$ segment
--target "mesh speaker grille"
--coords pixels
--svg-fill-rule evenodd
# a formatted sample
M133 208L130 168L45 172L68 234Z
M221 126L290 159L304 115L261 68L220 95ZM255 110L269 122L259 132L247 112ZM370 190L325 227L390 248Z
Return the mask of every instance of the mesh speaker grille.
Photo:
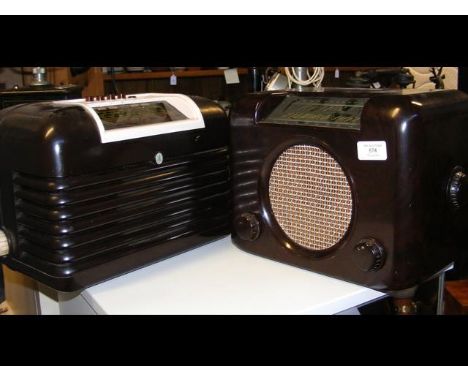
M353 204L351 191L349 183L339 163L327 153L318 147L307 145L298 145L290 148L282 153L277 160L271 173L269 184L269 196L274 216L281 228L292 241L308 249L316 251L323 251L332 247L341 241L347 232L351 223Z

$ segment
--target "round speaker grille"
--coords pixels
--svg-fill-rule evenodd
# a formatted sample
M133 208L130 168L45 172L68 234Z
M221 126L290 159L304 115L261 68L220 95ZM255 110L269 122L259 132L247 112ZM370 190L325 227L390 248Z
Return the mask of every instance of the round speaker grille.
M308 249L316 251L323 251L332 247L341 241L347 232L351 222L353 207L351 189L347 177L338 162L325 151L315 146L305 145L298 145L290 148L283 152L276 161L270 176L269 187L269 195L274 217L286 235L294 242Z

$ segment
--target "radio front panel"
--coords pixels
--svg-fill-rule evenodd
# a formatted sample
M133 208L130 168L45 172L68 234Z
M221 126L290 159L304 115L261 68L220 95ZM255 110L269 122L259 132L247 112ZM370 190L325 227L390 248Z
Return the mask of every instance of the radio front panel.
M455 226L461 222L466 226L466 208L453 209L447 190L454 168L468 166L468 155L460 150L464 137L468 139L468 132L463 128L468 121L468 97L458 92L347 91L330 89L323 92L275 92L252 95L240 102L231 117L231 139L234 210L234 242L241 248L258 255L381 290L400 290L410 288L434 275L452 262L457 254ZM339 117L337 107L346 114L350 103L357 105L359 120L350 118L340 126L331 125ZM450 147L439 145L442 136Z

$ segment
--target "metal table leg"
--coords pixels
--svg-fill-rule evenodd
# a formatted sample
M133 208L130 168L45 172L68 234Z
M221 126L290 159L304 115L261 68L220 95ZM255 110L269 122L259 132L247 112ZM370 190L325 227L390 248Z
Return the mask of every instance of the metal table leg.
M444 315L444 300L445 280L445 272L444 272L439 275L438 289L438 296L437 311L437 315Z

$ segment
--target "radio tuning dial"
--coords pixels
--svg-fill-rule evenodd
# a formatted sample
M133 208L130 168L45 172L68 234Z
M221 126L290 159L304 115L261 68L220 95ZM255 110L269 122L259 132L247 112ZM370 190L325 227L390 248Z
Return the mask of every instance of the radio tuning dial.
M9 254L9 244L6 235L3 230L0 230L0 258Z
M353 257L354 262L361 270L365 272L378 271L383 267L385 259L385 251L382 245L374 239L370 238L361 240L354 250Z
M258 219L255 214L249 213L243 213L235 219L234 225L235 230L238 235L242 240L249 241L255 241L260 235L260 223Z
M453 210L457 210L461 208L466 205L468 198L468 179L466 174L463 168L458 167L453 170L451 178L449 184L448 192L449 202Z

